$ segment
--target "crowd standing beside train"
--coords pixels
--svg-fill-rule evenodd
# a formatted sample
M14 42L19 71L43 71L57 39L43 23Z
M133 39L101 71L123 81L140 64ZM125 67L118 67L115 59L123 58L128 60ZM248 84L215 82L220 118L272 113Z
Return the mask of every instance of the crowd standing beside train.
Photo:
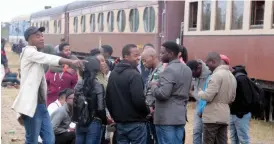
M113 48L109 45L104 45L99 48L93 48L84 60L80 60L70 53L70 45L62 40L58 48L58 52L54 51L55 55L45 49L43 33L45 28L30 27L23 33L28 45L23 48L20 56L21 86L17 97L12 107L18 114L18 122L26 128L26 143L31 144L37 143L40 135L43 144L65 144L70 143L83 144L87 143L100 144L116 143L121 144L182 144L187 134L184 127L187 123L187 106L190 95L197 99L194 117L193 138L193 144L224 144L228 142L227 134L229 125L230 137L233 144L250 143L249 130L249 123L254 104L259 104L253 101L261 95L260 91L248 77L244 66L230 66L229 58L214 52L209 52L205 62L199 59L188 61L186 48L172 41L167 41L162 44L159 58L153 44L146 44L141 53L135 44L126 44L122 50L122 58L114 60L112 56ZM1 45L1 58L5 58L4 52ZM6 67L6 61L1 61L2 67ZM113 140L110 139L110 133L114 133ZM81 78L78 81L77 68Z

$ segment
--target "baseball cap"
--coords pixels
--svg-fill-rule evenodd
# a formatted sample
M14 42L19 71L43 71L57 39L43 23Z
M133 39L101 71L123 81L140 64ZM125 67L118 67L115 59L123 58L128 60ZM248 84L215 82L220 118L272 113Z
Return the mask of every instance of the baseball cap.
M38 31L43 32L45 31L45 27L40 27L40 28L32 26L27 29L26 30L24 33L25 40L28 41L28 38L33 34L37 33Z
M230 60L226 55L220 54L221 60L223 60L228 66L230 64Z

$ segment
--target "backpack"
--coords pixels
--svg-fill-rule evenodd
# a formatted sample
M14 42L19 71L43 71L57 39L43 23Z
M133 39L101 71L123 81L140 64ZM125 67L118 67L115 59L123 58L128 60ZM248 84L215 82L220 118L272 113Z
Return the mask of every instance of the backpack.
M77 90L75 90L74 98L73 100L73 104L72 121L74 122L81 126L87 126L92 120L92 118L89 109L89 104L87 96L86 98L86 93L84 89L85 85L85 80L83 80L79 86Z
M250 104L248 105L250 106L252 115L256 117L260 115L261 112L264 108L264 90L254 81L253 81L249 78L248 77L248 82L250 89L252 93L252 99ZM235 76L236 80L239 76L246 76L246 77L248 76L243 73L238 72L238 73L235 74Z

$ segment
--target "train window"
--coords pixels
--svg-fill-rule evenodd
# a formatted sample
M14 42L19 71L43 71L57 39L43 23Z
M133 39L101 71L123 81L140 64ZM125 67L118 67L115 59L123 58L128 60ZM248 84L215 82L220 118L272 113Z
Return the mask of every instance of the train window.
M99 32L103 32L104 30L104 13L99 13L98 18L98 30Z
M216 19L215 29L218 30L225 30L226 16L226 11L227 1L219 0L217 1L216 2L216 14L215 21Z
M73 22L74 28L74 33L77 33L78 31L78 17L74 17L74 24Z
M61 20L58 20L58 33L61 33Z
M57 33L57 20L54 20L54 33Z
M126 18L125 11L123 10L119 10L118 13L117 21L118 27L119 32L124 32L126 23Z
M244 5L244 1L234 0L232 3L232 12L231 16L232 14L231 19L231 29L234 30L238 29L242 29L243 25L243 19Z
M264 15L265 1L263 0L259 0L261 1L251 1L251 20L250 22L251 28L261 28L263 27L264 19Z
M40 27L43 27L43 23L41 21L40 23Z
M202 30L210 30L211 13L211 0L204 0L206 1L202 1Z
M153 7L146 7L144 11L143 19L144 21L144 28L146 32L152 32L154 30L155 24L155 11Z
M43 25L44 28L46 25L44 20Z
M130 24L130 28L131 32L137 32L137 31L139 27L139 12L137 8L133 9L131 9L130 12L129 20Z
M81 18L81 24L82 32L85 32L86 30L86 18L87 17L83 16Z
M46 24L46 33L49 33L49 21L47 21Z
M108 26L108 30L109 32L113 32L114 28L114 15L113 11L109 11L111 12L108 12L107 20Z
M95 14L91 14L90 17L90 30L91 32L95 32Z
M196 30L197 26L197 16L198 12L197 14L198 10L198 2L190 2L189 7L189 30Z
M36 22L36 27L38 27L38 22Z

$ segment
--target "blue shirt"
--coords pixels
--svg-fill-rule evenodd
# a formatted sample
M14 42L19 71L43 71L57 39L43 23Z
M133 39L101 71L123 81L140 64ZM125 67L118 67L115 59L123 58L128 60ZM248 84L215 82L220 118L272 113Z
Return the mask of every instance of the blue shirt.
M206 105L206 101L200 99L198 105L198 113L202 114L204 109ZM207 77L206 81L202 90L205 91L208 85L209 80L210 76L208 76L208 79Z

